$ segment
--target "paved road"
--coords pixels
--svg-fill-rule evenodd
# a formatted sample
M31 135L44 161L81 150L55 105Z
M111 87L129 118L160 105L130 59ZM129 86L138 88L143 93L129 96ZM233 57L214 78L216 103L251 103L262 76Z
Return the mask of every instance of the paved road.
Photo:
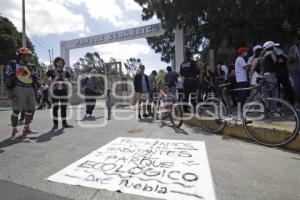
M12 141L7 139L10 135L9 120L10 111L0 111L0 199L10 199L14 200L23 199L82 199L87 200L106 199L111 200L126 199L151 199L144 197L89 188L55 183L46 181L46 178L86 155L118 137L130 137L171 139L205 141L216 193L218 200L272 200L276 199L289 200L300 200L299 188L300 184L300 155L294 152L289 152L278 149L265 147L234 139L226 139L219 135L206 134L200 129L196 127L183 126L183 132L177 131L169 127L160 128L158 122L149 120L139 122L135 119L121 121L113 119L104 128L85 128L78 125L76 109L69 109L74 115L70 121L76 127L72 129L60 130L55 133L49 133L52 124L48 110L37 111L32 127L40 132L36 135ZM97 124L103 121L103 110L97 108L96 112ZM121 115L126 116L134 113L131 109L125 109Z

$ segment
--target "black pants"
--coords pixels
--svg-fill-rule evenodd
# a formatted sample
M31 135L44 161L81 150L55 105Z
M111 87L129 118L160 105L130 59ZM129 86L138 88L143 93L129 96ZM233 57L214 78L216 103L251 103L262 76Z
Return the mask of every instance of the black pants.
M62 99L52 98L53 110L52 109L53 115L53 119L54 125L58 125L58 110L60 105L61 113L62 123L64 124L68 123L66 122L66 118L67 112L66 114L67 104L68 100L66 99Z
M96 92L92 90L86 89L85 88L85 93L86 99L85 97L86 107L86 114L88 114L92 115L94 109L96 104Z
M249 96L249 91L247 90L243 91L239 91L238 94L239 92L238 97L238 101L241 105L241 107L243 107L246 101L248 96ZM249 83L247 81L245 82L238 82L237 85L238 88L245 88L249 87Z
M294 92L292 86L291 88L291 84L288 76L279 76L277 77L278 79L278 83L282 85L285 96L285 100L286 99L293 105L295 100L294 97ZM280 91L280 87L278 87L279 89L279 94L281 94Z
M51 107L51 104L48 98L48 96L43 96L42 103L42 104L44 107L46 102L47 103L49 108Z
M198 80L196 79L184 79L184 102L187 103L189 102L189 96L191 93L195 93L197 92L198 84ZM192 99L191 102L194 109L196 108L196 100L194 99ZM185 112L187 112L187 106L185 106L183 107Z

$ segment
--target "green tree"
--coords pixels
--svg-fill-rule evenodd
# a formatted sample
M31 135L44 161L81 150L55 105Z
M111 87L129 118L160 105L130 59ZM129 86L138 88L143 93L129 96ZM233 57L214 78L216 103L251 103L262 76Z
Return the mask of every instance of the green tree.
M100 57L99 53L95 52L91 53L92 52L89 52L85 54L84 57L79 59L73 66L73 67L76 71L76 73L89 73L92 69L96 69L98 72L99 73L104 74L104 60L101 58Z
M16 58L16 52L17 48L21 47L22 43L22 34L19 32L17 30L13 23L8 19L4 17L0 16L0 64L2 64L6 63L10 60L12 60ZM36 56L34 47L28 37L27 39L27 47L32 50L35 55L33 59L36 64L38 64L38 57Z
M162 52L162 60L169 60L170 56L174 51L172 30L177 27L184 28L186 33L185 40L185 46L197 52L200 46L217 49L225 41L227 47L235 48L241 45L252 45L270 40L278 41L284 44L290 43L295 36L297 31L300 31L300 25L299 16L300 4L300 0L288 0L284 1L280 0L184 0L134 0L143 7L142 20L150 20L155 14L162 23L163 27L171 34L166 34L157 39L149 38L147 43L158 52Z
M138 67L142 64L140 59L138 58L130 58L126 60L126 63L124 63L125 68L127 72L127 76L128 75L132 77L134 77L138 70Z
M159 89L160 89L164 90L165 88L165 79L164 78L166 74L166 71L164 70L159 70L158 74L156 78L156 79L159 84Z

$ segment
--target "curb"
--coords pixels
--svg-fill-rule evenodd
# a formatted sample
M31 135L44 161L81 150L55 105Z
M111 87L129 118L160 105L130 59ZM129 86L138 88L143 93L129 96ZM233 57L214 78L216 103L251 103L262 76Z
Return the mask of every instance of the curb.
M239 124L238 124L234 126L228 126L227 124L221 132L223 134L227 136L232 136L237 138L249 140L255 142L248 136L243 127L243 125ZM295 151L300 152L300 134L298 134L294 140L293 140L289 143L283 146L278 147L281 148ZM195 117L193 117L193 118L189 120L185 120L184 122L189 125L194 126L200 127L200 120ZM275 129L280 133L281 133L285 130L283 130L279 127ZM259 128L262 130L263 130L263 128Z

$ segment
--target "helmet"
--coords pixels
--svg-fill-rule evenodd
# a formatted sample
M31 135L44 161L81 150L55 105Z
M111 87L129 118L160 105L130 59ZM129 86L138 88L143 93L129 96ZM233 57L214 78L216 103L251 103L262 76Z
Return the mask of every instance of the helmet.
M19 48L17 52L18 54L19 55L23 55L21 54L26 55L28 54L32 55L32 51L29 49L25 47L20 47L22 48Z
M276 43L272 41L268 41L264 43L263 47L266 49L267 49L281 45L278 43Z

